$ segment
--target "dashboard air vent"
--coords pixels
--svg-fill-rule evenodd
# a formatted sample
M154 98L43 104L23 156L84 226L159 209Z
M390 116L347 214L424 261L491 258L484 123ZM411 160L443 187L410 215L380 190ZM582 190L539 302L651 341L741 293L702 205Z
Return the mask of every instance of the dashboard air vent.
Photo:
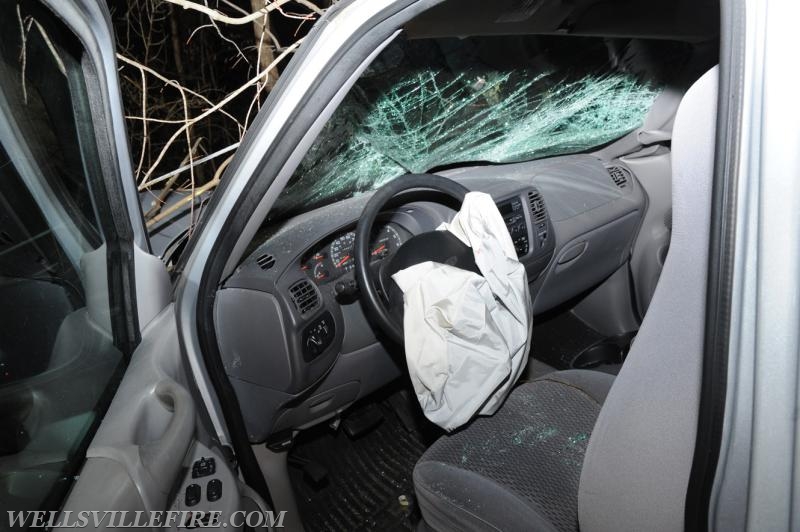
M625 188L628 183L628 175L626 171L622 168L618 166L613 166L606 168L609 174L615 185L619 188Z
M267 254L263 254L256 259L256 262L261 269L266 271L270 269L274 266L275 262L274 256Z
M528 192L528 196L534 228L535 240L537 247L543 246L548 241L548 216L546 206L540 193L537 189L533 189Z
M319 297L317 291L309 280L301 280L292 285L289 289L292 300L296 308L301 314L305 314L317 308L319 304Z
M531 211L533 218L533 223L536 225L546 222L547 216L546 207L539 191L534 189L528 192L528 195Z

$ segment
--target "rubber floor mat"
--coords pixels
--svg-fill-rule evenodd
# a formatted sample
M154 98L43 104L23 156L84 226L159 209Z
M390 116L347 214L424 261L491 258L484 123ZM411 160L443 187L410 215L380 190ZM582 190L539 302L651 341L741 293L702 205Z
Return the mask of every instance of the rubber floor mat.
M413 467L428 446L417 432L407 430L392 410L380 405L385 415L381 424L359 438L351 439L341 429L334 433L329 429L310 431L292 450L292 457L314 461L328 470L328 477L322 486L314 486L305 478L301 469L291 466L290 474L304 525L308 532L327 531L399 531L414 530L420 518L414 495L412 476ZM403 497L406 504L400 503Z

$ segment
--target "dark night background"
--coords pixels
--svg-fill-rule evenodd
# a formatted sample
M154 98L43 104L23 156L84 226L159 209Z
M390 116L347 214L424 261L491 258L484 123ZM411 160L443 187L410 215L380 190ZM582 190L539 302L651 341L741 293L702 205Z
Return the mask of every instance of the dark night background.
M147 67L216 103L254 77L257 71L258 49L254 24L229 25L219 22L214 26L205 14L173 5L163 0L109 0L117 41L118 53ZM139 184L166 143L181 124L156 122L152 120L184 120L184 108L180 91L151 75L147 75L147 97L148 135L140 168L139 163L143 148L142 120L130 118L142 116L142 76L137 68L120 61L120 75L133 163ZM193 156L198 158L240 141L242 130L233 119L216 112L191 127L192 145L199 141ZM296 2L290 2L269 14L269 29L283 48L287 47L307 34L317 17L311 10ZM252 123L258 104L263 102L268 93L268 87L260 93L255 101L257 90L253 85L223 108L242 125ZM156 177L187 163L188 148L185 136L181 135L171 146L150 177ZM228 15L237 17L256 10L249 0L209 1L207 5ZM220 157L195 169L195 185L209 180L225 157ZM209 103L190 95L188 99L189 116L197 116L210 107ZM174 185L178 187L189 187L189 174L185 171ZM278 65L278 74L285 68L291 56ZM328 0L314 0L320 8L329 4ZM281 52L271 42L275 57ZM238 12L231 4L243 10Z

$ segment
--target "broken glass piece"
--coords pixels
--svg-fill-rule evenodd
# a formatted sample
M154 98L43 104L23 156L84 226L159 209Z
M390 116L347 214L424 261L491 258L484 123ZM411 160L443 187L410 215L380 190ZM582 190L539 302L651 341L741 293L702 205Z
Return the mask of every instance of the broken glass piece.
M618 138L639 126L660 90L658 86L642 82L632 74L608 68L577 74L570 69L493 69L469 63L462 68L409 67L393 65L376 75L362 77L330 119L299 166L275 208L280 213L332 202L372 190L405 173L420 173L458 163L479 162L508 163L589 150Z

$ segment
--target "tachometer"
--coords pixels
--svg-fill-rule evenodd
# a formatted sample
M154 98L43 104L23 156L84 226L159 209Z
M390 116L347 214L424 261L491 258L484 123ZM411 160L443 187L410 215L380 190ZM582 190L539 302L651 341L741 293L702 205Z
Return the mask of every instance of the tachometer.
M337 272L347 272L352 270L354 266L354 251L355 232L349 232L333 241L330 245L330 258Z
M324 263L318 262L313 269L313 279L319 283L324 281L329 278L330 275Z
M379 230L372 240L371 251L372 260L376 260L395 253L402 244L402 240L396 229L390 225L386 225Z

